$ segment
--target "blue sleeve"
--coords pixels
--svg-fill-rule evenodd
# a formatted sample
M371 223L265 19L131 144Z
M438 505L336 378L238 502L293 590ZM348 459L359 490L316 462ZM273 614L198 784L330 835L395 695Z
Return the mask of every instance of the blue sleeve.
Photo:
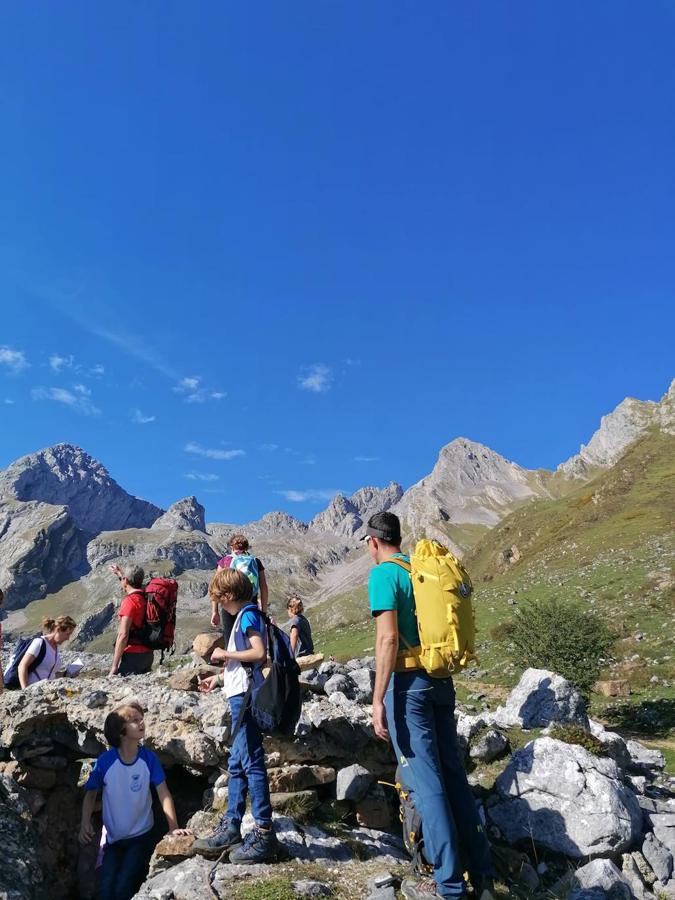
M117 752L114 748L105 752L97 759L84 787L85 790L102 790L107 772L114 763L117 758Z
M156 754L145 747L141 747L140 754L148 767L150 774L150 783L156 786L162 784L166 779L162 766Z
M241 631L248 636L249 628L259 634L264 635L265 630L263 622L259 612L254 610L247 610L242 614L241 621Z
M395 564L388 564L382 563L372 569L369 576L368 585L369 604L372 616L379 612L397 610L397 599L395 587Z

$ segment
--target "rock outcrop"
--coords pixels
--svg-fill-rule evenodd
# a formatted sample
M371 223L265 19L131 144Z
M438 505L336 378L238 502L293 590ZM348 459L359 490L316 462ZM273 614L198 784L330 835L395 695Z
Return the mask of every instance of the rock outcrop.
M600 426L587 445L582 445L579 452L558 467L558 471L567 477L586 479L597 470L607 468L615 464L631 443L644 434L650 427L659 429L670 434L675 434L675 379L660 402L642 401L632 398L626 398L610 413L602 418Z
M57 591L63 584L80 576L86 567L85 540L65 507L35 501L21 502L14 500L0 500L0 539L2 543L2 552L0 556L0 583L4 589L6 608L11 609L22 607L33 600L44 597L46 593Z
M357 535L374 513L388 510L404 496L401 486L393 481L386 488L363 487L348 498L338 492L327 508L312 519L309 525L310 529L351 537Z
M153 523L152 528L157 530L172 531L195 531L206 532L205 515L205 509L194 496L189 496L171 505L168 510Z

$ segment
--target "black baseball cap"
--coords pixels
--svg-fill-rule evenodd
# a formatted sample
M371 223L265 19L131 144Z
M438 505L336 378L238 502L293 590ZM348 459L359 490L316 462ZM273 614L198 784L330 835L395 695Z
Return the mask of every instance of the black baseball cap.
M365 534L362 541L372 536L392 545L400 545L401 541L401 530L400 521L395 514L387 512L373 514L368 521Z

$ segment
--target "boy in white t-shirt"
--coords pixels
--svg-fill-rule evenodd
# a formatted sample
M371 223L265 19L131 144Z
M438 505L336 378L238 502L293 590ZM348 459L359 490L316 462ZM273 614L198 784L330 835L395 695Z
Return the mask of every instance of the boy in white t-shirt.
M79 839L82 844L90 842L94 835L91 819L99 790L103 791L103 823L107 832L98 897L102 900L130 900L138 890L145 877L154 846L152 831L154 823L150 785L155 785L171 834L189 834L186 830L178 829L174 802L166 784L165 776L158 758L153 752L141 745L145 732L142 707L134 701L117 708L107 716L104 725L105 738L112 747L98 758L86 783Z
M267 658L266 623L253 598L252 583L241 571L229 569L218 569L209 586L209 599L235 618L227 649L213 651L212 662L224 662L224 673L202 680L199 685L200 691L209 692L221 684L230 704L232 728L239 724L232 745L228 763L228 809L211 836L195 841L193 849L202 855L217 857L230 848L230 863L257 863L269 860L277 854L278 843L272 827L272 809L261 733L251 712L247 694L249 676L245 667L253 666L252 677L254 684L262 682L262 667ZM255 826L242 841L241 824L249 793Z

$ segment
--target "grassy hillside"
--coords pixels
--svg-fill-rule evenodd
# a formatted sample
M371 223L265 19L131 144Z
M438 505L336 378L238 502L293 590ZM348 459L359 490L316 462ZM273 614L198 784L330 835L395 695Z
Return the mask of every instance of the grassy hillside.
M524 600L551 597L578 599L602 614L621 636L614 661L608 662L607 675L627 677L638 700L671 696L675 682L675 649L672 645L675 607L675 539L673 530L675 507L675 437L653 432L631 447L617 465L559 499L535 501L513 513L481 539L466 561L476 587L475 600L476 620L479 631L481 679L506 686L514 683L520 673L519 667L505 659L505 647L493 638L492 630L512 617L516 606ZM360 587L312 608L311 616L322 650L346 657L373 646L373 628L368 615L365 587Z

